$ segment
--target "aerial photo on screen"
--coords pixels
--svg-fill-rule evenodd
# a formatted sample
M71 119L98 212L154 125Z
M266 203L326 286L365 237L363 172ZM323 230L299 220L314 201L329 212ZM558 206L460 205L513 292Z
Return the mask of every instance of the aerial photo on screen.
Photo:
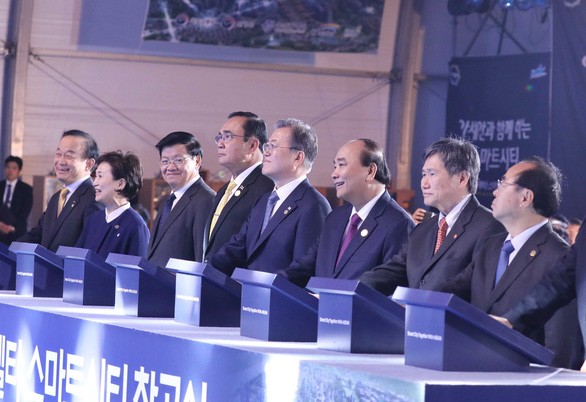
M149 0L148 8L142 36L144 41L159 41L285 50L317 52L377 53L384 4L384 0L191 0Z

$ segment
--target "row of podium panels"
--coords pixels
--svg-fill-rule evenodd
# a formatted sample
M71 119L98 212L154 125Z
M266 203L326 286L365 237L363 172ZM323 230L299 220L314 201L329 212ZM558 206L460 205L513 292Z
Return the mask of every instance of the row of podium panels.
M240 335L267 341L316 342L319 349L351 353L386 354L404 354L406 365L444 371L526 371L531 363L550 365L553 353L515 331L506 327L452 294L404 288L399 288L390 299L357 281L312 277L307 287L311 293L292 284L280 275L237 268L230 278L207 264L170 258L166 267L160 267L140 257L111 253L106 259L86 249L61 246L55 254L39 245L15 242L9 248L0 244L0 290L15 290L17 295L61 298L68 303L97 306L113 306L124 315L143 317L171 317L178 322L201 327L240 327Z

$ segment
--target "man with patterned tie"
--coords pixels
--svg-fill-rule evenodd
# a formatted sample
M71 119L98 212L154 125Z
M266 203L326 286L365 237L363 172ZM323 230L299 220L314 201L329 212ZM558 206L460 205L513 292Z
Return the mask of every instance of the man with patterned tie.
M0 195L3 201L0 207L0 241L8 245L16 239L26 232L28 216L32 208L33 200L33 196L32 187L19 179L23 164L22 158L10 155L5 159L5 180L0 181Z
M492 203L493 216L505 226L507 232L496 235L487 240L480 249L470 265L454 279L446 283L441 290L454 293L467 300L480 309L490 314L500 316L516 305L537 284L553 269L557 259L569 249L569 245L554 232L548 218L557 213L561 200L560 172L554 165L539 158L531 158L509 168L494 191L494 199ZM557 312L555 316L546 323L526 334L555 353L554 366L571 368L571 358L577 356L573 347L578 334L578 325L576 303L574 302ZM582 361L578 361L572 368L578 368Z
M317 155L317 137L315 131L307 124L299 120L290 118L278 121L268 143L263 145L264 157L262 173L274 181L275 187L274 192L265 194L259 198L239 232L233 239L209 259L211 265L229 275L238 267L268 272L273 272L288 267L292 261L301 258L313 243L321 231L325 218L331 209L325 198L308 183L307 176Z
M271 191L274 187L272 180L262 174L262 147L268 140L267 130L265 122L253 113L238 111L230 114L215 138L219 163L231 173L231 180L220 188L214 200L211 214L208 219L204 236L205 259L207 260L232 238L240 230L252 208L260 196Z
M63 191L56 192L50 199L46 209L35 227L17 240L23 242L38 243L52 251L56 251L59 246L74 246L83 229L86 217L101 208L95 200L95 193L90 175L94 168L99 154L98 146L91 135L79 130L70 130L63 133L54 157L54 168L57 179L63 184Z
M373 140L363 138L349 142L340 148L335 157L332 179L338 197L344 200L345 204L333 210L328 216L319 239L300 261L294 263L282 273L292 282L304 287L311 276L345 279L356 279L365 271L391 258L401 249L414 225L410 215L394 201L386 190L386 186L390 183L391 177L383 149Z
M203 240L205 223L210 213L215 192L203 181L199 173L202 161L202 150L200 144L191 133L180 131L169 133L156 146L159 153L161 175L171 189L171 193L167 199L161 203L157 217L154 222L147 252L147 258L160 267L165 267L170 257L192 261L202 261L203 255Z
M397 286L435 290L441 283L454 277L468 265L477 251L487 238L494 234L505 231L502 225L492 217L491 211L480 205L475 196L480 168L480 158L474 145L467 141L454 138L441 138L425 150L422 172L421 185L425 206L439 209L438 217L424 220L414 228L402 250L383 264L364 273L359 280L387 295L392 294Z

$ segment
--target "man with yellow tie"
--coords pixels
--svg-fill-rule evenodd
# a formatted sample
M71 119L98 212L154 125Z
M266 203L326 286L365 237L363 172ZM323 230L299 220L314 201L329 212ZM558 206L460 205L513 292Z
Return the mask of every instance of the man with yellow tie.
M64 185L63 189L53 195L49 201L47 208L35 227L17 240L22 242L37 243L52 251L56 251L59 246L74 246L83 229L85 218L100 208L95 199L95 193L90 175L94 167L99 154L98 146L91 135L79 130L70 130L63 133L54 157L54 168L56 177Z
M230 114L215 138L219 163L231 173L231 180L222 187L215 196L211 214L206 223L204 241L205 259L210 258L239 231L259 197L264 194L271 191L274 187L273 181L262 174L262 147L268 140L267 130L265 122L254 113L238 111Z

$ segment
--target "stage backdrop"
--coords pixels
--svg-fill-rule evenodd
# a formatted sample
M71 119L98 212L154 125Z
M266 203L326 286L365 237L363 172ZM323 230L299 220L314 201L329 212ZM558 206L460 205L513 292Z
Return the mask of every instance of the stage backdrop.
M586 213L586 177L584 173L586 149L586 17L586 0L552 1L553 9L553 47L552 124L551 160L562 169L566 179L563 188L563 199L561 212L568 217L576 217L583 218Z
M521 55L469 58L453 58L450 64L450 77L446 115L446 131L448 135L467 138L478 146L481 162L481 169L478 190L478 199L489 208L492 200L492 192L496 187L496 183L509 167L529 156L536 155L549 158L549 109L550 53L538 53Z

